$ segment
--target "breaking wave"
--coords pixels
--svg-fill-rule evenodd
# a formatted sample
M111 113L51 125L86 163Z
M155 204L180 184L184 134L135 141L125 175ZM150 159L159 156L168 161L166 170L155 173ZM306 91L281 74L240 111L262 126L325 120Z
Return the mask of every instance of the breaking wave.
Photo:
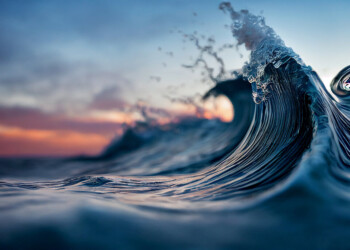
M310 66L306 66L297 54L282 41L260 16L256 16L245 10L235 11L228 2L219 6L232 17L232 33L240 45L244 44L251 53L250 59L236 78L219 82L203 98L224 95L230 100L235 110L233 122L225 123L218 120L188 119L179 123L160 126L139 125L126 131L122 138L114 142L98 157L80 157L64 160L2 160L0 189L1 209L1 246L35 247L39 244L55 248L79 247L112 248L155 247L186 248L199 247L233 247L246 248L262 246L269 248L279 248L288 244L289 248L312 247L320 249L337 248L349 248L350 204L350 110L349 105L350 87L350 74L349 67L342 70L334 79L331 85L334 96L327 91L319 77Z

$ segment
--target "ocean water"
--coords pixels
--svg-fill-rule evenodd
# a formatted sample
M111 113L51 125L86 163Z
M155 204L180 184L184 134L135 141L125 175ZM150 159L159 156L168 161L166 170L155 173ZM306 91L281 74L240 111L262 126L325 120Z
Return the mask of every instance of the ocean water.
M232 17L232 34L237 41L251 51L250 59L237 77L219 82L203 97L226 95L236 110L232 123L224 123L218 120L188 119L179 123L162 126L139 125L126 131L120 139L113 142L101 155L94 157L77 157L66 159L0 159L0 249L25 248L69 249L73 248L102 249L166 248L173 249L224 248L245 249L350 249L350 110L349 67L340 71L331 84L332 94L328 92L318 76L292 49L288 48L272 28L266 25L263 18L244 11L236 11L226 2L219 7Z

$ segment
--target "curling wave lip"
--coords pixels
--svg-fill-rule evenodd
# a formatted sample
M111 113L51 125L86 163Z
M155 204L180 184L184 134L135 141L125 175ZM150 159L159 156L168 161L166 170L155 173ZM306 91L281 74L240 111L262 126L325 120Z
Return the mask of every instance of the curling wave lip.
M336 96L340 98L341 101L345 102L349 102L350 100L349 95L350 97L350 66L347 66L338 73L332 81L331 83L331 87L332 91Z

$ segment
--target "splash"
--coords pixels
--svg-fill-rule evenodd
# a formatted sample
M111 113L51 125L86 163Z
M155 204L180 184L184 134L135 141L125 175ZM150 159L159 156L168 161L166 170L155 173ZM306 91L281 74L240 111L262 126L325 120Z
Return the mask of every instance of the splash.
M232 20L231 30L234 38L238 41L238 45L244 44L247 50L251 50L252 52L249 60L243 68L243 75L252 85L253 91L252 95L255 103L258 104L267 100L267 99L271 93L273 84L276 80L274 76L265 74L266 67L271 64L276 68L278 68L292 58L296 59L298 63L303 64L299 56L294 53L291 48L287 48L284 43L274 30L265 23L265 19L261 16L252 15L248 10L235 11L229 2L224 2L220 4L219 9L229 14Z
M262 16L257 16L252 14L247 10L235 11L229 2L224 2L219 5L219 9L229 14L233 22L231 28L233 36L237 39L238 45L244 44L248 50L255 50L262 41L266 39L276 40L280 40L272 28L266 25L265 20Z

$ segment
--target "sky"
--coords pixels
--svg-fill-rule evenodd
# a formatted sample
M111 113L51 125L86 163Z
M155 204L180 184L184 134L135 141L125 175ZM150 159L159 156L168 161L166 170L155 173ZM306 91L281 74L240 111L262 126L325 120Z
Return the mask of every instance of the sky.
M179 102L173 103L170 98L200 96L210 88L210 82L202 82L201 70L191 70L182 66L193 63L199 52L183 35L193 33L215 38L216 46L236 43L226 25L230 24L230 18L217 8L221 1L211 0L127 0L76 0L72 1L62 0L0 0L0 156L66 156L80 154L97 154L115 137L121 134L126 124L144 119L141 111L145 110L162 122L168 122L175 116L196 114L196 108ZM321 0L287 1L238 0L231 3L235 9L247 9L253 13L263 15L267 23L281 36L285 43L301 56L305 63L313 67L327 86L339 70L349 64L350 47L349 18L350 1L345 0L325 1ZM227 49L220 53L228 70L239 69L248 58L248 54L243 47ZM225 110L219 114L225 117ZM206 104L210 110L212 104Z

